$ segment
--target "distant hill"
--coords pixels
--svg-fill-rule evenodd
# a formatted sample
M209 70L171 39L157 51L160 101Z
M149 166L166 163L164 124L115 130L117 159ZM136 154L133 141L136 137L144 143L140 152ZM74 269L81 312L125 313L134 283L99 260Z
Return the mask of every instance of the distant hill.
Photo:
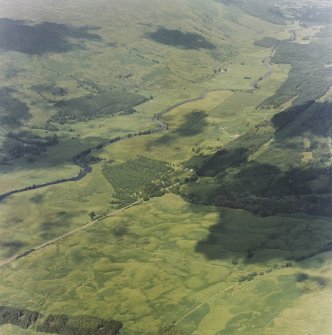
M275 24L286 24L286 19L283 12L278 5L278 0L274 3L264 0L218 0L216 1L222 3L225 5L232 5L237 7L241 9L250 15L254 16Z

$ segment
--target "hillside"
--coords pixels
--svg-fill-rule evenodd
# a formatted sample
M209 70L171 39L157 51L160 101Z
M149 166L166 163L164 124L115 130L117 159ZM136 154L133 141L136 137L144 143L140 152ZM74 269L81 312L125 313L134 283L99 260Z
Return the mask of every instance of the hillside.
M309 214L331 216L332 189L331 160L331 134L332 108L330 102L318 102L310 101L305 104L290 108L276 115L269 121L257 125L253 129L224 146L213 155L205 157L193 158L188 164L197 171L197 180L182 187L181 193L190 201L207 204L211 203L227 207L242 208L264 215L271 215L277 213L292 213L301 212ZM206 192L204 188L208 189L212 183L215 189L212 193Z
M0 27L0 335L116 335L291 335L304 333L330 335L332 326L329 315L332 293L332 88L332 7L329 1L305 0L98 0L94 1L80 0L2 0Z

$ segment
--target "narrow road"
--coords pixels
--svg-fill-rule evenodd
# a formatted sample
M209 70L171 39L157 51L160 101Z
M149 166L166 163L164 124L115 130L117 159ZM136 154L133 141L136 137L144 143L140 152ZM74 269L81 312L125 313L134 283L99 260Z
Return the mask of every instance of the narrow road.
M193 313L207 303L225 293L240 285L238 282L227 287L211 297L206 300L195 306L191 309L180 319L175 322L175 325L177 325L183 321Z
M128 134L126 136L113 138L106 143L102 143L92 148L89 148L78 154L73 158L73 162L81 168L80 172L75 176L43 183L31 185L20 189L13 190L3 194L0 194L0 202L13 194L25 192L67 182L72 182L81 180L88 174L92 172L92 168L82 161L86 155L90 154L93 150L107 146L123 140L128 140L134 137L154 134L162 132L168 129L168 125L162 119L162 117L173 109L188 103L205 99L210 92L224 91L228 89L210 89L203 93L198 97L184 100L174 104L155 114L152 120L158 124L158 128L149 130L139 131L138 133ZM115 211L72 230L54 239L48 241L12 256L0 262L0 269L18 259L26 256L33 252L40 250L63 239L73 235L90 227L103 220L108 217L113 216L126 209L141 203L141 199L127 206ZM241 92L244 90L234 90L230 89L230 91ZM256 89L255 87L252 91Z
M273 57L275 53L276 48L273 48L270 56L266 57L263 59L263 63L265 66L267 70L267 72L258 79L252 82L251 85L254 89L258 89L259 88L258 84L263 82L270 78L273 73L273 67L271 63Z
M20 258L22 258L32 253L40 250L48 246L56 243L77 233L87 229L105 219L114 216L123 211L139 204L143 201L139 200L126 206L118 210L112 212L99 218L87 223L72 230L62 235L31 248L25 251L21 252L6 259L0 262L0 269L9 264Z

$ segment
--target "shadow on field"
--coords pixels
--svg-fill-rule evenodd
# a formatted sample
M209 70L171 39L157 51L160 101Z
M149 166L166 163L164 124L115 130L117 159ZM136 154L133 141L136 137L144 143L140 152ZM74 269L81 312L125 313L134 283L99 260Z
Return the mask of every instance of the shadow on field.
M62 53L70 51L73 49L84 49L83 40L88 40L99 41L102 39L99 35L91 33L88 31L100 29L97 27L91 27L87 26L75 27L70 25L54 23L55 22L45 22L34 24L29 24L25 21L19 20L14 20L6 18L0 18L0 51L14 51L30 55L38 55L40 56L47 53ZM77 43L74 42L75 39Z
M27 246L26 243L23 242L18 240L13 240L9 241L0 241L0 247L4 257L9 257L14 255Z
M13 169L16 171L23 170L27 170L54 168L58 166L60 169L69 163L73 162L74 158L82 154L81 159L89 165L95 162L94 155L89 153L90 149L97 149L110 142L111 138L99 137L88 137L80 140L73 132L71 138L58 138L53 132L42 130L38 136L33 131L26 130L22 131L11 132L6 136L1 144L1 152L2 156L0 162L1 174L12 173ZM46 181L53 181L57 179L51 173L47 178L45 173ZM52 150L53 154L48 156L48 150ZM59 155L63 150L66 147L66 153ZM68 174L67 178L74 177ZM56 158L52 156L56 153ZM35 203L38 203L38 199L36 199Z
M261 217L243 210L233 210L225 208L221 209L219 221L214 225L210 227L207 238L197 243L196 248L196 252L203 254L209 259L225 259L232 260L233 264L242 263L262 263L272 260L303 260L311 257L319 253L332 250L332 233L328 220L315 218L303 215L299 216L279 216Z
M30 111L28 106L17 98L15 96L16 91L11 88L0 88L0 125L3 126L17 127L21 125L23 121L28 121L31 117ZM0 38L0 44L1 42L1 36Z
M188 200L195 203L245 209L264 216L272 215L276 213L306 213L312 215L332 216L332 170L330 162L332 158L330 137L332 125L332 103L323 103L309 102L303 105L290 108L274 116L270 121L266 121L256 126L245 134L228 143L222 148L212 155L189 160L187 166L195 170L198 178L186 183L186 188L183 195ZM211 187L213 177L213 190Z
M208 122L206 121L207 113L203 111L197 111L197 110L185 115L183 122L177 128L169 130L168 132L157 139L147 143L147 150L149 150L155 146L160 146L167 145L175 141L181 141L181 137L192 137L197 135L203 132L206 127L208 126Z
M277 114L271 119L273 126L276 130L275 138L279 141L283 141L287 138L306 135L306 133L308 138L311 135L325 137L331 136L332 132L332 102L324 102L324 103L312 101L309 101L303 104L295 106Z
M270 120L260 124L246 134L227 144L213 155L204 157L201 164L195 167L198 177L186 183L182 195L192 203L227 207L220 209L220 219L209 231L207 238L197 244L196 251L202 253L209 259L230 259L235 261L262 262L272 259L288 259L301 260L322 252L332 250L332 232L330 228L332 212L332 190L331 145L330 141L332 122L332 104L310 101L300 106L292 107L276 115ZM281 216L277 213L288 213ZM241 208L234 210L226 208Z
M192 111L191 113L186 115L183 122L179 127L174 130L175 135L185 137L189 137L197 135L204 131L204 130L208 124L206 120L207 115L208 116L206 112L202 111Z
M77 210L49 211L46 213L40 212L44 217L43 221L34 222L32 228L31 226L27 227L22 218L12 218L8 219L4 218L2 224L4 228L7 225L13 227L10 229L16 229L20 232L24 228L33 230L33 234L39 238L34 241L37 245L39 240L40 242L53 239L69 231L74 228L73 220L81 215L82 218L86 217L86 222L88 219L87 213L83 210ZM9 235L0 237L0 259L3 257L10 257L25 249L32 246L31 242L27 242L28 240L26 236L19 234L13 234L14 230L9 230ZM31 199L33 203L32 197Z
M158 43L176 47L184 49L215 49L215 45L210 42L203 36L196 33L184 32L180 30L176 29L167 29L162 27L154 32L147 34L147 37Z
M86 214L84 210L79 210L75 211L60 211L52 213L47 215L48 220L41 223L39 227L40 235L43 240L49 240L57 237L63 233L69 231L72 226L70 222L76 217Z

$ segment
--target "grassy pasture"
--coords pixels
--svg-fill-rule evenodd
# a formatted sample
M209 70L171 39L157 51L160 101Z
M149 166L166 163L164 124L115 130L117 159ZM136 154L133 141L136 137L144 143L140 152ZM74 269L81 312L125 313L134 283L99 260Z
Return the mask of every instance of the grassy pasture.
M6 237L11 243L4 242L3 249L3 257L8 256L13 253L41 242L46 238L53 237L77 225L85 223L88 218L89 211L102 212L112 207L108 204L112 197L111 185L106 192L98 186L104 184L104 180L99 171L98 165L94 165L94 172L79 183L79 189L72 190L73 183L61 185L47 189L21 194L16 197L10 198L0 204L5 215L1 218L3 228L6 232ZM24 176L29 179L25 182L36 183L43 181L44 173L50 173L50 168L46 169L42 165L39 174L36 169L37 164L30 163L35 178L31 179L31 172L19 168L17 173L11 172L9 178L5 174L1 179L8 182L0 184L6 191L6 186L11 189L14 185L9 181L16 179L20 180L20 185L24 186ZM173 113L177 119L167 119L170 123L172 128L176 127L176 120L182 120L188 114L194 106L199 109L205 106L211 108L231 94L231 92L212 92L203 102L189 103L188 109L181 109L182 115ZM140 154L137 144L142 142L144 151L147 137L141 137L115 144L119 151L120 157L112 153L108 156L101 154L102 157L109 157L121 160L121 155L126 155L126 159L133 157L133 142L135 142L135 154ZM74 147L78 140L72 140L72 147L68 145L63 146L66 150L58 151L59 159L64 156L70 157L71 152L82 150L83 146ZM59 171L56 166L52 167L54 171L52 178L66 177L69 173L73 176L76 172L68 162L68 169ZM103 130L106 135L106 130L91 122L87 131L92 135L97 127L99 132ZM87 201L92 202L82 211L76 212L82 201ZM53 159L53 165L56 160L57 148L48 153ZM13 230L8 230L8 222L17 222ZM113 122L123 123L123 118L115 117ZM160 154L156 150L154 156L157 160ZM91 144L97 144L98 140L93 139ZM127 127L135 124L126 122ZM46 236L44 229L49 230ZM30 213L26 220L26 212ZM36 205L34 199L39 199ZM60 216L57 212L64 212ZM47 226L45 221L50 221ZM102 150L108 150L114 146ZM147 128L152 126L148 123ZM172 153L172 148L168 151ZM74 211L75 215L70 214Z
M177 169L177 173L187 173L180 164L195 155L213 153L216 149L246 132L250 127L280 111L283 107L256 109L265 99L274 94L289 74L290 64L272 64L273 72L265 78L271 50L253 45L262 35L282 40L289 38L289 28L297 29L297 38L313 37L315 29L275 25L215 2L184 0L159 1L157 6L153 0L129 1L77 1L57 2L11 0L2 4L3 16L15 20L24 19L27 25L37 25L45 21L56 22L61 28L90 26L95 28L87 31L100 37L78 41L75 36L65 40L71 51L48 53L31 57L24 53L0 52L0 80L17 90L14 97L30 108L31 117L21 128L37 134L33 127L41 127L57 112L52 102L69 101L110 89L123 89L154 99L135 108L139 113L57 125L60 144L49 148L45 155L28 164L26 157L10 161L11 165L0 165L0 191L5 192L14 188L74 175L79 171L70 160L76 153L114 137L155 127L152 117L177 102L198 97L208 90L217 89L202 99L173 108L164 118L169 127L167 132L126 140L104 148L92 154L122 164L140 155L167 162ZM19 260L0 272L0 303L33 309L46 313L86 314L119 319L125 323L124 335L156 335L160 326L174 323L190 335L272 335L296 333L298 324L304 329L313 329L313 333L329 334L328 316L321 322L331 301L325 298L331 293L329 252L288 267L274 267L284 262L284 258L294 254L292 239L297 239L296 246L301 254L311 248L315 251L331 237L330 220L296 215L261 218L247 212L187 204L178 196L169 194L145 202L70 238ZM101 163L96 163L92 173L78 183L70 183L16 195L0 204L0 257L5 258L88 222L91 210L98 215L115 209L113 189L101 174ZM188 48L156 42L148 36L161 29L182 36L204 37L209 48ZM37 335L33 330L23 330L10 326L0 326L0 333L6 335ZM63 97L54 94L56 86L67 92ZM1 143L5 143L7 132L0 128ZM254 279L239 283L239 277L249 275ZM33 88L37 85L52 87L41 92ZM258 88L252 93L247 92L256 83ZM312 318L312 307L320 305ZM265 246L270 240L274 240L270 249Z
M248 89L251 82L242 78L250 74L254 80L263 75L266 70L261 60L269 55L269 50L256 48L252 43L259 38L263 29L269 35L281 38L287 35L287 30L267 24L261 20L239 12L237 20L233 20L227 8L217 3L211 3L208 7L204 1L178 3L174 0L157 8L148 0L135 4L99 1L97 6L92 6L87 2L79 2L80 14L73 10L78 3L74 1L62 5L61 11L56 4L46 3L41 4L36 0L28 5L18 0L10 4L5 3L2 9L3 15L19 26L18 19L26 19L25 25L38 29L41 22L56 22L56 25L48 27L58 33L70 35L62 37L70 47L66 52L45 53L37 57L31 57L23 52L0 52L1 78L7 85L17 90L14 96L28 106L31 119L26 122L23 129L34 132L33 127L42 127L57 111L49 100L62 101L76 101L84 96L111 89L125 89L148 97L152 95L154 100L136 108L140 113L126 117L117 117L80 122L67 125L55 125L60 129L56 133L60 139L59 145L48 149L45 157L32 157L35 162L26 164L27 156L9 161L12 165L1 165L1 193L12 189L12 185L22 186L49 180L49 175L59 179L78 170L68 160L82 149L114 136L145 129L151 122L153 114L181 100L194 97L209 89L219 88ZM193 32L193 22L203 22L200 35L209 37L216 49L187 50L154 42L146 36L162 26L169 30L179 29L183 32ZM81 28L83 47L75 47L77 35L69 36ZM63 97L54 95L53 87L59 87L66 93ZM180 20L176 13L182 11L189 14L186 20ZM37 92L36 85L40 87L50 87L50 91ZM244 50L247 59L237 55L240 48ZM96 35L101 38L89 38L89 34ZM99 8L103 8L102 12L95 16ZM92 27L84 33L83 27ZM126 22L126 29L119 28ZM219 72L227 68L229 72ZM214 140L212 145L219 145ZM241 25L238 20L241 16Z
M280 264L282 258L273 258L272 250L270 262L246 263L232 263L230 259L221 258L210 260L194 250L198 242L205 239L211 226L218 220L219 212L216 208L190 205L177 196L170 194L160 198L155 198L114 217L105 220L88 230L18 261L3 270L0 276L1 302L15 306L28 307L46 313L59 313L95 315L104 318L114 318L125 323L124 334L156 334L160 325L175 322L179 327L192 334L220 334L265 333L266 327L281 313L294 305L295 301L305 293L320 292L326 287L330 287L328 283L316 285L316 277L325 276L321 270L321 260L312 260L309 269L304 262L289 268L272 268L276 264ZM242 230L252 215L243 211L226 210L225 221L230 219L238 222ZM254 272L261 273L253 281L238 282L240 275ZM309 273L304 282L298 282L296 275L302 272ZM291 217L276 217L272 220L288 221L290 225L296 219Z
M249 127L265 119L276 113L276 109L262 110L256 110L255 107L277 88L276 83L287 75L287 69L280 66L276 66L276 72L263 84L261 89L252 93L240 93L222 89L210 92L207 96L200 100L186 103L180 106L174 108L162 118L168 125L168 131L164 133L136 138L131 141L127 141L121 142L103 149L102 157L110 157L117 160L124 161L132 157L133 149L136 154L143 154L155 159L162 157L165 161L178 163L190 158L193 154L192 148L201 147L204 152L208 152L222 145L247 131ZM206 113L205 117L198 120L187 123L189 115L198 112L202 112ZM158 109L157 101L152 101L145 105L148 110L153 109L156 105ZM191 136L185 136L177 131L183 128L187 129L187 134L191 133ZM203 121L204 126L200 126L197 131L198 122ZM139 110L144 112L144 109Z
M73 191L74 183L69 183L58 185L52 187L19 194L16 196L8 198L0 204L1 217L0 222L1 246L0 251L0 258L4 258L58 236L76 227L87 223L90 219L89 212L94 211L96 215L100 215L114 208L111 203L113 191L111 185L106 182L100 171L101 167L95 167L94 171L80 182L80 188Z

